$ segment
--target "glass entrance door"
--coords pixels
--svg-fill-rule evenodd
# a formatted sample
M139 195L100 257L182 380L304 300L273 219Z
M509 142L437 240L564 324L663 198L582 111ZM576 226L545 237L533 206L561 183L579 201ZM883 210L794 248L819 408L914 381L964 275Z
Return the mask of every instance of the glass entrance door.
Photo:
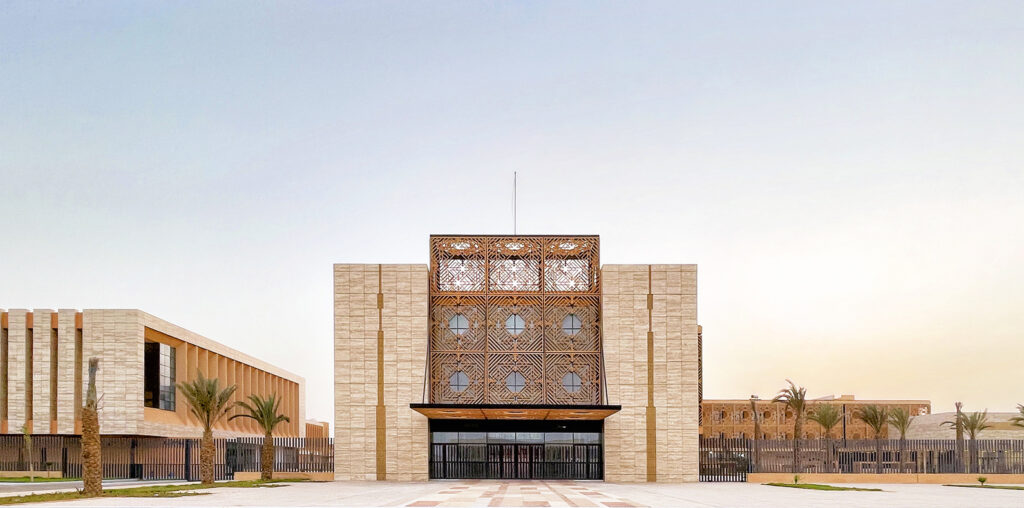
M436 479L473 478L504 479L585 479L598 480L603 478L602 422L556 422L552 421L532 422L470 421L449 421L436 425L431 421L430 477ZM581 432L566 432L572 430Z

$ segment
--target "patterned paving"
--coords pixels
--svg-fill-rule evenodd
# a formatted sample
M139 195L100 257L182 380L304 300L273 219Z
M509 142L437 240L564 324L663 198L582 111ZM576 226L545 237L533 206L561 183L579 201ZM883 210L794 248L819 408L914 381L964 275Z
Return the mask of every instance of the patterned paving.
M632 507L645 505L608 494L591 487L601 484L583 482L561 481L479 481L466 480L452 483L436 493L423 496L405 506L414 507L459 506L522 507Z

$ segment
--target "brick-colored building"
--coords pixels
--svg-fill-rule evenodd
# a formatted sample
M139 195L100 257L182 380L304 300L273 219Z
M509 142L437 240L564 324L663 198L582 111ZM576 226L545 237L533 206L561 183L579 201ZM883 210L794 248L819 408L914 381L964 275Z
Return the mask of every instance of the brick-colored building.
M754 437L754 422L749 399L702 400L701 436L705 437L750 438ZM837 397L818 398L808 401L808 412L818 405L829 404L839 407L844 417L842 423L832 431L835 438L868 439L873 437L873 431L865 424L854 417L854 412L857 408L868 405L878 405L890 408L902 407L908 410L911 415L925 415L931 413L931 403L927 400L856 400L853 395L844 395ZM761 439L792 439L794 416L783 404L774 402L769 398L756 400L756 409L760 419ZM823 429L812 421L806 421L801 430L806 438L817 438L823 436ZM889 435L886 429L882 437Z
M89 358L100 358L96 389L102 398L99 413L101 434L108 435L175 437L199 437L202 432L199 422L189 411L188 405L175 383L193 380L199 372L219 380L222 386L237 385L232 402L246 399L249 394L276 395L282 398L281 410L292 422L278 425L275 435L298 437L304 434L304 380L300 377L139 310L88 309L84 310L13 309L0 312L0 433L20 434L23 424L34 434L72 435L81 433L81 406L87 383ZM216 437L263 435L252 419L224 419L213 428Z
M337 479L374 480L426 480L430 478L593 478L614 481L696 481L698 469L698 369L697 274L695 265L600 265L598 236L517 236L431 235L429 264L338 264L334 266L335 334L335 470Z

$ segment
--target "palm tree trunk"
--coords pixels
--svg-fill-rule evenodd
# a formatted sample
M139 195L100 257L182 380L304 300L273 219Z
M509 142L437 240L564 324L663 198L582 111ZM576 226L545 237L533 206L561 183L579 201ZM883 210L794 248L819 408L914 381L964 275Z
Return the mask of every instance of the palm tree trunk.
M882 442L879 436L876 435L875 439L876 441L876 473L881 474L882 472Z
M267 481L272 480L274 460L274 446L272 434L268 431L264 437L263 445L261 451L261 480Z
M801 472L799 461L799 436L802 425L799 417L798 416L794 423L793 452L793 473L797 474Z
M904 473L904 456L905 440L902 436L899 441L898 454L898 464L897 473Z
M83 491L84 496L99 496L102 492L102 470L98 415L96 410L86 406L82 411L82 427Z
M834 468L834 462L832 458L833 451L832 446L830 433L827 433L825 437L824 442L826 450L826 455L827 465L826 472L833 472Z
M208 429L203 432L200 453L200 479L202 484L214 484L214 461L215 449L212 430Z
M976 473L979 471L978 462L978 458L977 447L975 439L971 439L968 443L969 452L970 470L971 473Z

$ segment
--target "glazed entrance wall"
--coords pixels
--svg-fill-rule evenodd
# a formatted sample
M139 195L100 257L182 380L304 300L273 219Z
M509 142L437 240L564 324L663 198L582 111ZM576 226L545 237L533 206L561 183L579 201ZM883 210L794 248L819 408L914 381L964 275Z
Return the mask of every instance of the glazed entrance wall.
M564 479L599 480L603 478L602 421L543 421L431 420L430 479Z

